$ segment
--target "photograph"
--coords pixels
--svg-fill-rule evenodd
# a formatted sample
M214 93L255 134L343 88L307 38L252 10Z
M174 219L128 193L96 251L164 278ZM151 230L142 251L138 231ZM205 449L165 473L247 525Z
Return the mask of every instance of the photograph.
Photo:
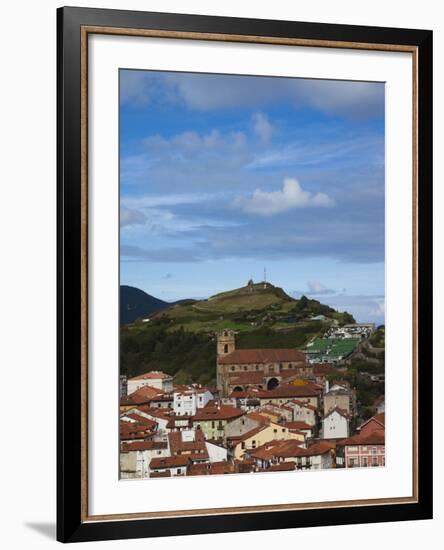
M385 467L385 358L386 242L385 82L275 76L147 70L119 68L119 261L120 265L119 354L119 416L120 482L189 476L288 473L304 477L309 471Z

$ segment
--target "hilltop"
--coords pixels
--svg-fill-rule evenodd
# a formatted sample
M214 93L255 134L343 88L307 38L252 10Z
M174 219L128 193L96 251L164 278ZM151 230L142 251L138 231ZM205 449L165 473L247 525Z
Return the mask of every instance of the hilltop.
M281 288L269 283L254 283L250 281L246 286L216 294L204 300L190 301L175 304L157 313L153 318L168 320L171 331L181 327L186 331L199 332L216 332L225 328L231 328L240 331L250 331L260 327L267 327L277 330L288 330L302 322L309 322L316 316L324 317L326 322L338 321L339 323L354 322L353 317L346 313L339 313L332 308L315 300L309 299L303 296L299 299L292 298Z
M303 296L299 299L292 298L281 288L268 283L250 283L243 287L219 293L204 300L186 300L169 305L150 315L150 321L140 319L121 328L121 372L130 376L149 370L162 370L175 376L176 383L198 382L205 384L214 383L216 355L215 334L226 327L238 331L236 346L240 348L302 348L312 338L323 333L334 323L344 324L354 322L351 314L338 312L332 308L317 301Z

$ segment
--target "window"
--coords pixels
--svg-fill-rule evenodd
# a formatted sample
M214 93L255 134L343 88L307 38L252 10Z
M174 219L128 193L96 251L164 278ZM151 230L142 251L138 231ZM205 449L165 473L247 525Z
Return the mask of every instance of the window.
M225 344L224 347L224 352L225 354L228 353L228 344Z
M247 371L247 367L248 368L245 364L243 368L244 368L244 371Z
M245 442L242 442L241 445L241 449L245 449Z
M354 458L350 458L348 463L350 468L353 468L356 464L356 460Z
M372 460L372 465L373 467L377 467L378 465L378 461L377 457L373 457Z
M231 371L235 371L235 367L233 365L231 368Z
M366 457L362 457L361 464L362 467L368 467L368 458Z
M181 474L181 470L180 467L177 471L177 474Z

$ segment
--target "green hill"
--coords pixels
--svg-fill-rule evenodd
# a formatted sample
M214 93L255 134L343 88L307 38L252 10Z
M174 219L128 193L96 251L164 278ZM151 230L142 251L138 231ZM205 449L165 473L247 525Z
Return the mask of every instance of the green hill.
M155 320L163 319L169 321L169 331L177 330L181 326L185 331L200 332L217 332L225 328L230 328L242 331L250 331L264 326L279 330L288 330L319 315L325 316L328 323L337 320L340 324L354 321L353 317L346 313L340 313L316 300L309 299L304 296L299 299L295 299L286 294L284 290L269 283L251 283L243 287L217 294L205 300L191 301L176 304L169 308L163 310L154 316Z
M355 322L351 314L338 312L326 305L303 296L298 300L287 295L284 290L269 283L250 283L244 287L217 294L205 300L183 300L151 316L149 321L138 320L121 328L121 373L131 376L150 370L162 370L175 376L176 383L198 382L205 384L215 383L216 343L215 334L226 327L238 331L236 342L237 348L271 348L275 347L292 348L302 348L311 338L323 334L332 322L345 323ZM324 316L321 320L311 320L316 316Z

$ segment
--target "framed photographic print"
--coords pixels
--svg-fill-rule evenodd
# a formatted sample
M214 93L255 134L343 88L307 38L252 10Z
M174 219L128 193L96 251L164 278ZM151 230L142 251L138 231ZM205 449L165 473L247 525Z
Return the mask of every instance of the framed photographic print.
M66 542L432 518L432 31L61 7L58 20L58 539Z

